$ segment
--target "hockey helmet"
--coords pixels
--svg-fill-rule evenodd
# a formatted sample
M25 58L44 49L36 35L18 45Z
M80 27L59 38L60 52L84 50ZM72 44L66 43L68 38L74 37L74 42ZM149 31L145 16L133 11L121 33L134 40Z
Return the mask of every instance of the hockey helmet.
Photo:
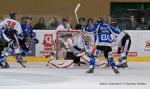
M69 17L64 17L63 20L63 22L69 22L70 21Z
M13 12L9 12L11 13L9 14L11 19L16 19L16 12L12 11Z
M26 19L28 19L32 20L32 17L31 16L27 16Z
M99 18L95 21L99 24L103 24L104 23L104 19L103 18Z

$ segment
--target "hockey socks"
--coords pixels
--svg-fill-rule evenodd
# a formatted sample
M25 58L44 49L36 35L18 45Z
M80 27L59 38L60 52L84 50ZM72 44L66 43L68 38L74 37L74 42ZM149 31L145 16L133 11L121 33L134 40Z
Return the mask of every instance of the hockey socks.
M108 58L108 61L110 65L112 68L113 69L117 69L116 65L113 58L111 57L112 58Z
M95 58L92 54L89 58L90 58L90 63L88 64L92 65L95 65Z
M90 64L89 70L85 72L88 73L94 73L95 60L95 57L91 55L90 57L89 55L90 60L89 64Z
M125 53L121 53L120 56L121 59L120 60L118 66L119 68L123 68L128 67L127 62L127 57Z
M115 73L115 74L119 74L121 72L119 72L115 63L113 57L112 57L108 59L108 61L112 68Z

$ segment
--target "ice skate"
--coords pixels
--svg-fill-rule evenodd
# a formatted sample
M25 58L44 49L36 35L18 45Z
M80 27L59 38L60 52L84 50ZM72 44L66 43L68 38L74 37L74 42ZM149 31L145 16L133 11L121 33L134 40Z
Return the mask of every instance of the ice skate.
M86 73L94 73L94 68L89 68L88 72L87 70Z
M8 68L9 68L9 66L8 62L4 61L0 63L1 68L5 68L3 69Z
M114 69L112 70L116 73L114 74L118 74L121 73L117 70L119 69Z
M128 66L127 62L123 62L125 63L118 64L117 67L120 68L128 68Z

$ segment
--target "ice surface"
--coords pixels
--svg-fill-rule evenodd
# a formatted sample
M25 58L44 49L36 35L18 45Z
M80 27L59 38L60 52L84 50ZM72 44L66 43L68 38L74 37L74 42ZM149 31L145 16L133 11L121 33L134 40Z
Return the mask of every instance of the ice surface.
M48 68L46 65L45 67L45 63L29 63L27 64L27 68L22 68L19 64L13 63L10 64L11 68L9 69L0 69L0 89L150 89L150 62L135 62L137 63L130 62L129 64L129 68L127 69L119 69L120 71L120 75L115 75L111 69L109 68L96 68L95 73L93 74L86 74L85 71L87 70L88 66L83 66L77 67L70 69L64 69ZM141 83L143 84L138 84L136 83Z

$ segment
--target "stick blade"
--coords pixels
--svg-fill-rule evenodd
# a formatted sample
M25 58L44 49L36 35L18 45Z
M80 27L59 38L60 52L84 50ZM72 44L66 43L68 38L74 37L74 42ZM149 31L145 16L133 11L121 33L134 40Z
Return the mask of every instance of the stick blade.
M80 6L80 3L78 3L75 9L75 12L77 12Z

